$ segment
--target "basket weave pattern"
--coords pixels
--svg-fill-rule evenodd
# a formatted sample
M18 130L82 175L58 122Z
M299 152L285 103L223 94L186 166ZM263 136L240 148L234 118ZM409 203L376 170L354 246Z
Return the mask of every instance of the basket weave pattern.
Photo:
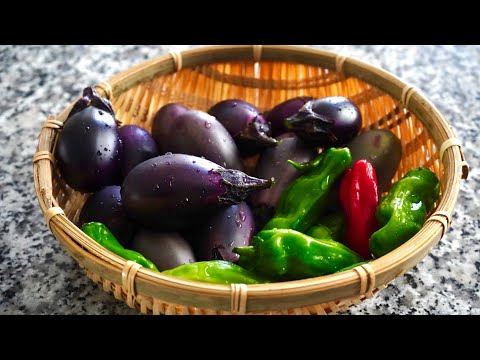
M378 128L390 129L402 142L403 156L394 180L398 180L409 170L420 166L430 168L440 178L441 194L433 214L418 235L391 253L371 263L340 274L285 283L246 286L239 284L228 286L197 283L168 277L136 266L109 252L84 235L76 226L79 214L87 195L76 192L66 185L55 169L53 155L56 138L68 114L69 108L57 117L49 117L42 130L34 162L35 185L40 204L52 233L86 271L87 275L103 289L143 313L164 314L213 314L246 313L273 314L329 314L341 311L372 296L389 282L417 264L441 238L449 226L461 179L468 175L468 168L455 135L439 112L416 89L390 74L354 59L326 52L302 48L275 46L238 46L200 49L163 56L120 74L108 81L97 85L97 90L112 101L118 119L125 124L135 124L150 130L154 115L161 106L170 102L179 102L188 107L205 111L218 101L231 98L243 99L264 111L289 98L297 96L346 96L358 105L363 117L363 131ZM247 164L247 169L252 169L254 159Z

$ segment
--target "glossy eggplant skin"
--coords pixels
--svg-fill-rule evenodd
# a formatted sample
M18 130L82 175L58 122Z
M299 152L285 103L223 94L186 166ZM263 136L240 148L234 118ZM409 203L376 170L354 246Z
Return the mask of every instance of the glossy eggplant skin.
M238 170L226 169L209 160L186 154L166 154L148 160L133 168L123 182L121 193L127 213L140 224L153 229L170 230L180 230L192 224L200 223L220 207L235 204L244 200L252 190L265 188L271 185L270 181L253 178Z
M191 240L194 244L195 253L197 257L198 261L219 260L224 260L232 262L236 262L240 258L238 254L232 252L233 247L246 246L250 245L251 238L255 233L255 224L252 212L246 202L240 202L239 204L226 207L219 210L202 225L196 236L191 236Z
M278 145L274 148L266 149L262 154L257 164L254 176L266 179L274 178L274 183L271 188L257 191L251 195L249 199L257 224L257 228L262 228L265 223L273 216L276 206L283 192L292 181L301 175L287 160L292 160L299 163L307 162L311 160L316 156L317 152L314 147L307 145L293 133L286 133L277 137Z
M216 163L221 166L226 168L242 170L242 165L237 147L231 136L222 124L212 116L202 111L196 110L190 110L175 118L171 117L165 117L159 124L160 135L156 137L156 141L161 145L161 151L184 154L194 155L199 157L203 157Z
M363 133L355 137L347 146L350 150L352 155L352 162L364 159L369 161L374 167L377 177L379 191L382 193L389 190L392 184L392 180L399 166L402 156L402 147L401 142L392 131L384 129L374 129Z
M119 184L121 179L122 144L118 135L116 119L104 110L99 109L93 106L89 106L75 113L68 118L58 138L55 156L60 173L67 184L74 189L83 193L96 191L105 186Z
M136 232L132 242L131 249L140 253L155 264L159 271L167 270L182 265L197 261L190 245L181 235L175 232L158 232L145 229L140 229Z
M119 128L118 131L119 137L122 142L123 146L122 169L122 175L125 177L132 168L146 160L159 155L158 149L156 144L150 133L143 128L135 125L126 125Z
M272 132L272 136L278 137L280 135L289 131L285 126L284 121L287 118L292 116L298 112L307 102L313 100L313 97L303 96L292 98L277 105L268 112L265 117L270 126Z
M219 102L209 109L208 113L216 118L227 130L233 138L239 149L242 156L250 156L261 151L262 149L275 146L277 141L269 136L270 132L270 128L266 120L256 107L242 100L236 99L227 99Z
M79 215L79 228L85 223L94 222L103 223L124 247L128 247L133 237L135 226L128 216L124 208L120 192L120 186L106 186L97 192L93 193L86 201Z
M303 140L316 146L325 148L334 147L340 147L346 144L356 136L362 127L362 117L360 111L356 105L348 99L340 96L336 96L312 100L308 102L294 115L285 120L285 124L286 128L294 132Z
M153 138L157 144L159 152L162 155L169 151L165 147L162 141L170 132L170 128L174 122L175 119L189 110L188 108L181 104L177 103L170 103L161 107L157 112L153 120L151 133Z

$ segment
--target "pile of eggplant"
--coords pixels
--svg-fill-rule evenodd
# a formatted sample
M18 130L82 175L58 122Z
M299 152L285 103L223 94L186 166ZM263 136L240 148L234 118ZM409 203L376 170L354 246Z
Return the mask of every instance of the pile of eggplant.
M231 251L235 247L248 246L252 238L272 216L283 190L300 174L287 160L304 163L313 159L321 148L347 145L353 140L352 155L373 160L383 157L390 161L377 161L376 171L383 191L387 190L396 168L393 163L400 160L401 152L398 140L390 131L376 130L357 136L362 127L361 115L357 106L343 96L318 99L299 97L287 100L264 114L252 105L240 99L221 100L206 112L188 108L178 103L166 104L159 109L153 121L151 132L134 125L120 126L111 103L97 94L93 88L86 88L81 99L74 105L59 136L56 148L57 169L64 180L71 188L83 193L91 193L81 211L78 225L94 221L104 223L124 247L140 252L162 271L192 262L211 260L238 261L239 255ZM253 160L257 167L247 169L245 165Z

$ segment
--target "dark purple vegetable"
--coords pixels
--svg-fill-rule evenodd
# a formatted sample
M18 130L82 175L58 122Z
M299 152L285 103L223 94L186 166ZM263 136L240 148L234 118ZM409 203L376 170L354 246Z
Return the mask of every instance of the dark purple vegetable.
M376 172L379 192L381 193L390 190L392 179L396 172L400 163L402 156L402 146L400 140L391 131L383 129L375 129L363 133L354 138L347 146L350 148L352 156L352 163L364 159L369 161L373 166Z
M271 181L251 177L240 171L231 169L226 169L211 161L191 155L179 154L168 154L150 159L137 166L128 174L123 183L121 194L128 214L139 223L152 228L160 229L179 230L191 224L198 223L202 221L220 207L235 204L244 200L252 190L267 188L271 185Z
M227 130L233 138L237 145L242 155L249 156L259 152L264 148L271 147L276 145L276 140L269 136L270 128L268 124L263 116L256 107L242 100L234 99L230 99L219 102L209 109L208 113L216 118Z
M284 121L285 119L294 115L309 101L314 99L311 97L304 97L303 96L289 99L277 105L268 112L265 117L270 126L272 132L272 136L276 137L284 133L288 132L285 126Z
M152 136L157 144L160 154L164 154L170 150L166 150L163 144L162 139L170 133L170 127L174 122L175 119L189 110L188 108L180 104L176 103L170 103L161 107L158 111L153 120L152 129Z
M238 254L232 252L233 247L248 246L252 237L255 233L255 225L252 213L248 205L244 202L241 202L237 205L233 205L220 209L209 219L202 226L191 239L194 244L195 253L197 257L198 261L219 260L224 260L232 262L236 262L240 258Z
M302 163L307 162L313 159L317 153L315 149L307 145L293 133L286 133L276 138L279 143L275 148L268 149L263 152L258 162L254 175L261 178L268 179L274 178L274 183L271 188L252 193L250 197L250 203L256 219L258 228L262 228L265 224L274 214L275 209L282 193L290 183L301 174L287 161L292 160L298 163Z
M80 213L79 220L79 226L89 222L99 222L104 224L124 247L128 247L133 237L134 231L134 224L128 217L124 208L120 192L120 186L108 186L89 196Z
M135 235L132 244L131 249L140 253L155 264L159 271L163 271L196 261L193 251L190 245L180 234L173 232L157 232L146 229L140 229Z
M55 156L57 160L57 165L61 175L67 184L74 189L81 192L92 192L108 185L120 184L121 175L121 166L122 146L117 130L118 125L109 101L100 97L92 88L86 88L83 93L83 97L74 105L58 138Z
M144 129L135 125L125 125L118 129L118 133L123 145L122 173L125 177L132 168L146 160L159 155L157 146L151 135Z
M190 110L175 118L171 117L166 117L161 121L159 121L159 134L155 140L161 145L161 151L183 154L187 154L205 158L214 162L223 167L242 170L242 166L236 144L224 126L216 119L212 116L202 111L194 110Z
M328 97L314 100L308 102L294 115L285 120L285 126L296 133L302 139L317 146L326 148L331 147L338 147L344 145L353 139L358 133L362 126L362 119L361 114L357 106L349 100L343 97Z

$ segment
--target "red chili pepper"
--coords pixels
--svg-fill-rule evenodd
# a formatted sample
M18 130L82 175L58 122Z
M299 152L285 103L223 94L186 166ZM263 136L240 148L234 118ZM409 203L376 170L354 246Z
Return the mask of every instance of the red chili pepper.
M366 259L372 258L369 248L369 240L371 236L379 227L375 214L378 204L378 187L376 173L371 163L366 160L358 160L346 173L341 180L339 196L341 205L346 216L347 225L346 234L346 242L349 247Z

